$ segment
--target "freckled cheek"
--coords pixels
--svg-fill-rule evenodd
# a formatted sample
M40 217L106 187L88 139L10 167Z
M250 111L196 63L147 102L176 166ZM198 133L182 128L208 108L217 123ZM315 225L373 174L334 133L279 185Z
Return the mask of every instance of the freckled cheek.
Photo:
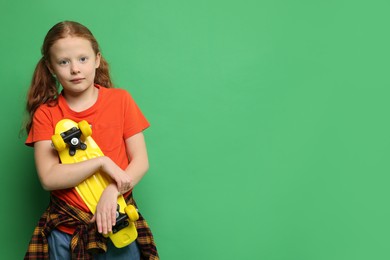
M57 77L64 77L69 74L70 74L69 70L62 68L56 68L54 71Z
M94 68L90 70L88 74L92 77L95 77L96 73L96 69Z

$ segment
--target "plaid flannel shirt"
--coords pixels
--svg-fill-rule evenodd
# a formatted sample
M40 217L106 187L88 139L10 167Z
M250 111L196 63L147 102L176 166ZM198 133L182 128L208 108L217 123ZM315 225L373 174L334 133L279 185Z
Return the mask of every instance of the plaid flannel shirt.
M26 253L24 259L49 259L49 251L47 237L53 229L60 225L77 226L71 240L71 247L72 259L93 259L93 254L106 252L107 248L106 243L106 238L97 232L96 223L90 223L93 214L83 211L68 204L54 196L51 196L50 203L48 207L41 217L34 231ZM139 218L135 223L138 232L137 243L140 250L142 259L155 260L159 259L155 243L150 229L145 219L139 213ZM127 204L132 204L137 206L131 194L126 200Z

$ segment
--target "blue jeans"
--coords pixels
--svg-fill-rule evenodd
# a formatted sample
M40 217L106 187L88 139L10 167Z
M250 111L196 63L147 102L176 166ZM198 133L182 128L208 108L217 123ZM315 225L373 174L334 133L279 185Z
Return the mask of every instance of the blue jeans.
M71 259L70 245L71 239L71 235L67 234L56 229L49 234L48 239L50 260L58 260ZM121 248L116 248L108 238L107 249L106 253L94 255L94 259L97 260L113 259L118 260L126 259L127 260L140 260L140 252L137 245L135 241L129 245L125 247Z

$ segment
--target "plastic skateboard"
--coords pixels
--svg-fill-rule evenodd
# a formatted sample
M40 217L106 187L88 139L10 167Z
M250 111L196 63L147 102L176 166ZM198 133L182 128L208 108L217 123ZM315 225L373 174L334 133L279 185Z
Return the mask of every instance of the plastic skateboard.
M60 159L63 164L69 164L79 162L101 156L103 156L103 153L91 136L92 132L91 126L84 120L78 123L68 119L63 119L56 124L54 135L52 137L52 142L54 147L58 152ZM128 245L136 239L138 235L134 222L139 218L138 213L133 205L127 205L122 195L120 195L117 202L116 225L112 227L113 231L108 234L108 236L116 247L120 248ZM75 188L93 214L95 214L97 204L104 189L111 181L110 177L97 171L96 173L76 186Z

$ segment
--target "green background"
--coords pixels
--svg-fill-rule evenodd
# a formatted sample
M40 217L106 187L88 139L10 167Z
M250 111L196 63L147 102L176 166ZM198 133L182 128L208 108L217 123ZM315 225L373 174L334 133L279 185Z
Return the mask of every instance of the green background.
M3 259L22 259L35 225L48 202L48 193L42 190L35 171L32 149L24 146L25 135L19 136L24 110L25 95L36 63L40 57L40 49L44 36L51 26L62 20L76 20L90 28L100 43L103 54L110 63L115 84L130 91L153 126L145 132L151 164L150 171L135 190L135 196L154 233L161 258L170 260L183 259L350 260L390 259L389 160L389 115L390 3L386 0L270 1L256 0L207 0L78 1L26 1L1 1L0 9L1 147L1 253Z

